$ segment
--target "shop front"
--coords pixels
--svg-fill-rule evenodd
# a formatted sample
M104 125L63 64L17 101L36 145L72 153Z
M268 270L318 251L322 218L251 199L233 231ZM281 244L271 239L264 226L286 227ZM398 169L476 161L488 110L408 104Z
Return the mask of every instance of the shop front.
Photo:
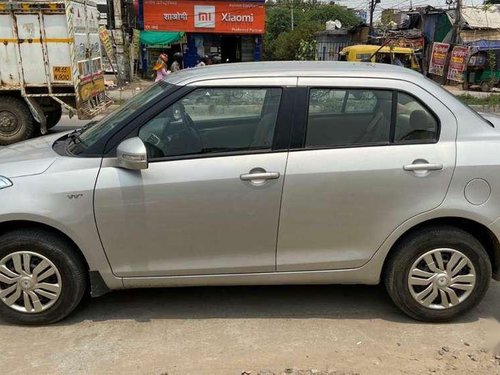
M265 11L264 0L189 0L185 1L177 0L144 0L144 30L149 31L186 32L186 43L183 49L185 67L193 67L204 56L208 56L211 62L215 63L260 61L262 36L265 29Z

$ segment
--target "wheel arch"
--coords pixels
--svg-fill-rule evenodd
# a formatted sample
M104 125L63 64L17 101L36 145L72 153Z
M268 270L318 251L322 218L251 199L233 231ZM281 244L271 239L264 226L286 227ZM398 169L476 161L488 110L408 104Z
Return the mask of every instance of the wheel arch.
M399 244L414 232L419 231L427 227L446 226L452 226L463 230L474 236L485 248L491 263L494 274L494 278L498 280L500 279L500 241L491 230L484 225L474 220L458 217L439 217L421 222L408 229L394 242L385 258L382 269L382 275L385 274L389 260L394 255Z
M42 231L62 238L70 244L74 250L78 255L88 271L90 270L90 268L86 258L76 242L71 239L68 235L61 230L47 224L42 223L34 221L24 220L12 220L10 221L0 222L0 236L9 232L21 229L34 229Z

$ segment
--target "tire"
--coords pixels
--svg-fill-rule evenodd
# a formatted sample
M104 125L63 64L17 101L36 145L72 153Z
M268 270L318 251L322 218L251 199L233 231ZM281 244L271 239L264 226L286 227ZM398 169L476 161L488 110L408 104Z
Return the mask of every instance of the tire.
M21 99L13 97L0 96L0 145L7 145L28 139L34 136L37 129L36 123L26 103Z
M79 304L88 288L88 274L86 266L73 245L64 239L49 233L38 230L16 230L8 233L0 237L0 277L4 276L0 281L0 315L7 320L17 324L38 325L55 323L67 317ZM18 271L20 267L24 271L27 266L34 278L24 276L20 278L14 276L13 272L20 275L27 275ZM34 310L35 300L30 296L28 304L25 298L34 292L39 299L38 311ZM16 287L15 291L2 295L8 287ZM21 289L21 294L16 301L17 295L13 296L17 289ZM30 252L30 258L27 262L24 257L25 252ZM14 259L18 259L18 269L14 263ZM46 298L47 290L52 297ZM41 286L42 282L52 288ZM41 271L35 271L38 265ZM6 280L5 276L10 277L10 280ZM47 271L53 270L52 275ZM14 303L8 299L15 299ZM16 278L15 284L11 281ZM42 261L47 262L42 266ZM5 266L9 269L5 272ZM44 279L35 280L40 277ZM57 293L58 297L54 297Z
M50 129L57 125L57 124L60 120L62 115L62 110L61 106L57 106L57 108L53 110L45 112L45 114L47 122L46 127L47 125L47 129Z
M482 83L481 81L480 87L482 92L490 92L492 88L492 86L489 82L485 81L483 81Z
M482 244L473 236L467 232L451 226L441 226L439 227L428 227L408 235L403 241L398 244L387 264L384 275L386 288L394 303L407 315L417 320L429 322L443 322L451 320L476 306L482 299L487 291L492 274L491 262ZM463 275L468 278L475 273L475 279L468 287L470 291L462 291L463 286L457 289L456 285L462 283L449 278L446 267L450 262L452 274L462 263L462 258L466 263L459 273L453 277ZM435 266L440 264L435 254L439 251L444 262L441 268L447 271L437 273L428 268L429 263L424 260L415 265L418 259L431 251L436 251L432 255L432 262ZM426 275L416 275L414 270L414 280L427 279L424 285L410 285L409 277L411 269L427 267L425 271L434 275L432 279ZM458 297L453 305L448 289L452 289ZM423 290L431 291L427 296L432 303L426 307L425 297L427 293ZM421 303L417 299L418 293L423 293ZM457 264L450 260L452 256L459 260ZM433 299L434 287L437 291L437 296ZM443 302L441 293L445 294L446 302ZM438 308L442 303L446 308ZM460 253L465 257L458 259ZM428 282L429 278L433 282Z

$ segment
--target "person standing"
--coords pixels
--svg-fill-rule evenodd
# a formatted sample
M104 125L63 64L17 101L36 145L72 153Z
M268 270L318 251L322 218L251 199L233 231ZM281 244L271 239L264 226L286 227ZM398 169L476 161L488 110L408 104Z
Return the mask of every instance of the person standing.
M168 55L164 54L160 54L159 58L158 59L153 68L153 69L156 73L156 75L155 82L156 82L165 78L169 72L167 71Z
M180 52L176 52L173 56L174 61L173 62L171 66L171 71L173 72L180 71L182 68L182 64L183 56Z
M204 56L200 59L200 62L195 66L198 67L202 67L208 65L210 65L209 56L206 55Z

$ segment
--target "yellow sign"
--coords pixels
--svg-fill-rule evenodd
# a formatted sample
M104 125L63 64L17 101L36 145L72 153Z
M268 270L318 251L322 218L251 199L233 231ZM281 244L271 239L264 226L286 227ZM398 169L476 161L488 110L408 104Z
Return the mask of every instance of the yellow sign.
M92 97L96 96L105 91L104 77L95 78L91 81L86 82L81 84L79 89L80 99L83 101L87 101Z
M99 34L100 40L105 49L105 51L108 57L108 59L114 60L114 52L111 39L108 31L105 26L99 26Z
M71 67L69 66L55 66L51 69L53 69L53 77L54 81L71 81Z

